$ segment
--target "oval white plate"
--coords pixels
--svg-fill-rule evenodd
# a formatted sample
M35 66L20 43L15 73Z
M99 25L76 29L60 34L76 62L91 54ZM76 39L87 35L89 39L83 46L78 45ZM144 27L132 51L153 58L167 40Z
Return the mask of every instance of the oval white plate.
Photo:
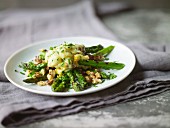
M126 78L132 71L134 67L136 62L135 57L132 51L127 47L120 43L110 40L101 38L89 37L68 37L66 38L60 38L44 41L30 45L18 51L11 56L7 61L5 65L4 70L5 74L9 81L18 87L24 90L35 93L40 94L58 96L66 96L81 95L90 93L102 90L112 86L116 84ZM63 43L64 41L74 43L78 43L83 44L86 46L91 46L101 44L105 47L106 47L110 45L114 45L115 47L111 54L108 57L110 62L111 61L115 61L120 62L125 64L125 67L121 70L110 70L108 71L114 72L117 76L118 77L112 80L108 80L101 84L98 84L97 87L92 87L86 90L80 92L76 92L73 90L68 91L70 92L52 92L50 86L40 86L33 84L28 84L23 82L23 79L27 78L25 76L15 72L15 70L22 71L18 66L21 62L27 62L31 60L37 55L39 54L39 49L44 48L49 49L49 47L58 45Z

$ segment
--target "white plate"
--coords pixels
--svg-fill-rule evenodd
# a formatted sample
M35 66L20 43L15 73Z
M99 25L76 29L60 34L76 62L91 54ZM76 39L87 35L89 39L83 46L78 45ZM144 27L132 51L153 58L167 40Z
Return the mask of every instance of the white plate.
M66 96L81 95L90 93L102 90L112 86L116 84L126 78L132 71L135 65L135 57L132 51L127 47L120 43L110 40L101 38L89 37L69 37L65 38L60 38L44 41L30 45L18 51L11 56L7 61L5 65L4 70L6 76L11 83L24 90L35 93L40 94L46 95L61 96ZM76 92L73 90L68 91L70 92L52 92L50 86L40 86L33 84L28 84L23 82L23 79L27 78L25 76L15 72L15 70L21 71L21 69L17 66L22 62L27 62L31 60L37 55L39 54L39 49L44 48L49 49L49 47L58 45L64 42L64 41L74 43L78 43L83 44L86 46L91 46L101 44L105 47L106 47L110 45L114 45L115 47L111 54L107 57L109 57L109 61L115 61L126 64L125 65L125 67L121 70L113 70L110 72L114 72L117 76L118 77L112 80L108 80L101 84L98 84L97 87L92 87L86 90L80 92Z

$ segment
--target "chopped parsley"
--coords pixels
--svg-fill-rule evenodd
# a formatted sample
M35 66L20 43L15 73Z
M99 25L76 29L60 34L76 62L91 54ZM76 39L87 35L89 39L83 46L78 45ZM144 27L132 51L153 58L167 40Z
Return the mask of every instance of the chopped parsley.
M21 72L20 73L20 74L25 75L25 73Z
M50 50L53 50L53 47L50 47Z

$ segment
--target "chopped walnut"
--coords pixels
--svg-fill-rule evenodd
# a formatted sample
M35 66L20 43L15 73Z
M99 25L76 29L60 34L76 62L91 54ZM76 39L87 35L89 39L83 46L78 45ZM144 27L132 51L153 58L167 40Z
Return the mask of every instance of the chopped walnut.
M94 83L92 84L102 83L102 82L101 78L100 80L101 76L99 72L96 72L86 71L86 74L89 75L85 77L87 82ZM96 71L96 70L95 69L95 71Z
M99 55L93 56L95 55L87 55L89 56L89 60L93 60L98 61L103 60L103 56Z
M38 64L42 63L42 60L38 57L40 56L36 56L34 62L34 64Z
M102 83L102 80L100 79L95 78L91 80L93 81L92 82L93 84Z
M101 78L101 76L99 72L96 72L95 74L96 78Z
M54 80L49 80L47 81L48 85L52 85L53 81Z
M41 77L43 75L38 72L35 72L35 77L38 78L36 77Z
M86 81L90 83L92 82L92 78L89 76L85 76Z
M47 72L49 69L48 65L45 69Z
M48 84L46 81L40 81L36 83L39 84L37 85L44 86Z

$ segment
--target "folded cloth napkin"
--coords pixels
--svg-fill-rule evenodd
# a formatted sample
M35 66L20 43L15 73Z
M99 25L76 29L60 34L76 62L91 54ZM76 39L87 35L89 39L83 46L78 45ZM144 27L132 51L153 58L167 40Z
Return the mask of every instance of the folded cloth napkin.
M115 40L118 40L101 22L95 15L95 12L92 3L87 1L74 5L60 9L46 10L36 10L38 11L30 10L20 10L4 11L0 13L0 62L0 122L5 126L12 127L16 127L24 124L47 119L75 113L93 108L101 107L106 105L115 104L132 100L163 92L170 89L170 53L167 52L169 47L158 45L131 44L125 44L132 49L136 56L137 63L133 72L124 80L118 84L102 91L87 95L71 97L59 97L45 96L27 92L16 87L9 82L5 77L3 71L3 67L6 60L13 52L26 45L41 40L66 36L78 36L82 35L103 37Z

